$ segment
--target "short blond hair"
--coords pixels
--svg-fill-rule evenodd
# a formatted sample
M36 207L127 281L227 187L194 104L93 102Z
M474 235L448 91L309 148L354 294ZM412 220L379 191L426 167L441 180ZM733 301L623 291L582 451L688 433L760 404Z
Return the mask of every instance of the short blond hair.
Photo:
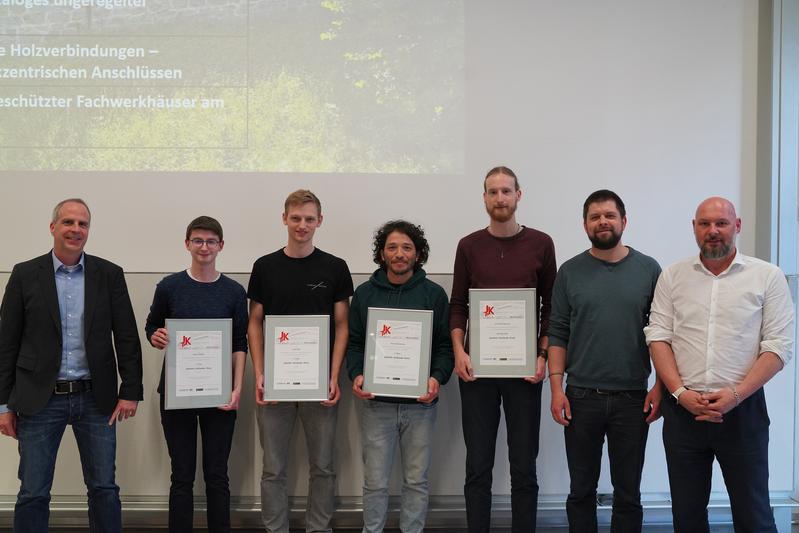
M295 206L301 206L307 203L313 203L316 205L319 215L321 215L321 202L315 194L309 190L304 189L300 189L291 193L286 199L284 205L284 214L287 214L290 207Z

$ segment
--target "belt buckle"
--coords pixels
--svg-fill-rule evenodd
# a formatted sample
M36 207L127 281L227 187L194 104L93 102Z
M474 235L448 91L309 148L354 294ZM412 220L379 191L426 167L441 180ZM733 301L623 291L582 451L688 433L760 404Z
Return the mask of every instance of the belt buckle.
M54 388L54 395L68 395L77 392L78 381L60 381L62 382L57 382ZM64 389L59 389L59 386L63 387L66 386Z

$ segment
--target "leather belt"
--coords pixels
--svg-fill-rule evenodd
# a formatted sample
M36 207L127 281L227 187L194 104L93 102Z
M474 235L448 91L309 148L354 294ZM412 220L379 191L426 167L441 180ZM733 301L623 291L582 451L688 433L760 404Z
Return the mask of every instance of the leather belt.
M91 380L76 380L74 381L57 381L54 388L53 393L57 395L70 394L92 390L92 384Z
M590 390L595 393L601 395L607 395L611 396L621 394L626 392L628 391L618 390L611 390L595 388L592 388L588 390Z
M572 386L575 389L585 390L599 395L614 396L622 394L638 394L642 392L647 392L644 390L613 390L597 388L592 388Z

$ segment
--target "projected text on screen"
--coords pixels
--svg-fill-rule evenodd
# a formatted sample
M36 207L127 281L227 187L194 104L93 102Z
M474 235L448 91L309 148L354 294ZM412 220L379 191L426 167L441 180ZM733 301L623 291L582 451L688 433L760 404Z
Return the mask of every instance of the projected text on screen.
M0 0L0 170L153 170L372 173L462 173L464 162L464 0L423 1L345 0Z

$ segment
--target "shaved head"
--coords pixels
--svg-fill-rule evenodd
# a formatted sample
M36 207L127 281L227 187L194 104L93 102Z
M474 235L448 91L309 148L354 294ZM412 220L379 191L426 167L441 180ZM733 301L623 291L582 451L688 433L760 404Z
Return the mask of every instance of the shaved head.
M737 219L735 207L732 202L722 197L714 196L706 199L700 203L696 210L695 219L700 218L700 213L703 213L708 210L714 208L725 210L728 216L732 219Z

